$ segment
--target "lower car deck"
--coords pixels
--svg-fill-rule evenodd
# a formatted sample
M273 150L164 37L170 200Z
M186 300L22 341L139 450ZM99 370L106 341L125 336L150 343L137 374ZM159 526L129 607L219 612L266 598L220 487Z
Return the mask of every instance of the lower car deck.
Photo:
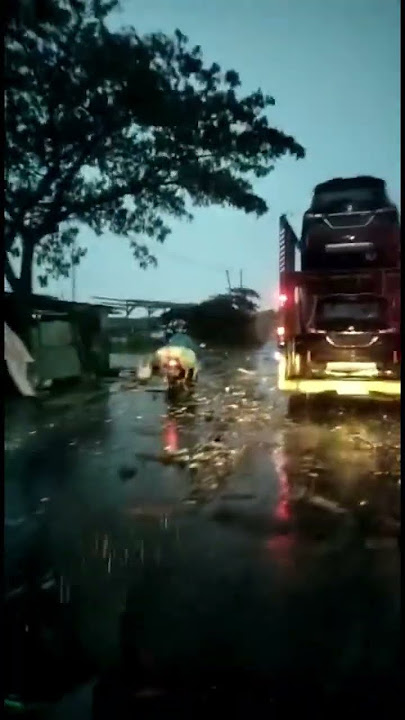
M297 377L286 379L286 360L284 355L280 356L278 364L278 389L287 392L304 395L335 394L339 396L354 397L384 397L399 400L401 395L401 381L388 379L374 378L336 378L331 377L327 378L301 378Z

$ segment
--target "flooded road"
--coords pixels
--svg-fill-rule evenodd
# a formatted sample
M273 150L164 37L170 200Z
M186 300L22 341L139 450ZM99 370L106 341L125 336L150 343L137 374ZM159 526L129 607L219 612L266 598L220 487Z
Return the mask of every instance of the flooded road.
M37 700L56 698L114 667L135 667L134 673L186 673L248 671L271 675L273 687L304 686L335 691L354 683L357 692L370 681L395 683L399 673L400 561L398 540L400 517L400 434L398 409L380 406L376 408L332 407L295 420L288 417L286 399L277 392L272 348L255 353L207 354L198 391L187 403L168 406L163 393L118 382L104 398L60 412L32 407L28 416L6 418L5 463L6 639L10 656L6 677L7 692Z

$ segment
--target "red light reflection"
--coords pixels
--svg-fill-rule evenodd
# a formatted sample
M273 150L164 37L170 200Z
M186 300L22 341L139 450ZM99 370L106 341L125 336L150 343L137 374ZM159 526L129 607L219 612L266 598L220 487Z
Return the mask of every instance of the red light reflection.
M293 549L295 544L295 538L291 535L277 535L273 536L266 541L266 546L268 550L270 550L276 554L279 555L279 559L285 561L289 559L288 556L289 552Z
M287 578L292 570L295 574L296 570L295 555L295 539L293 535L289 534L287 535L277 535L270 538L266 541L266 549L271 555L272 560L284 574L287 570Z
M285 463L286 461L284 453L280 448L274 452L274 462L279 482L279 496L277 505L274 514L276 519L283 521L289 521L291 518L291 511L289 501L289 487L287 475L285 468Z
M287 501L280 499L277 505L275 512L275 516L278 520L283 521L287 521L291 519L291 514L289 505Z
M179 447L179 441L177 425L174 421L168 421L164 429L164 445L166 450L173 453L178 451Z

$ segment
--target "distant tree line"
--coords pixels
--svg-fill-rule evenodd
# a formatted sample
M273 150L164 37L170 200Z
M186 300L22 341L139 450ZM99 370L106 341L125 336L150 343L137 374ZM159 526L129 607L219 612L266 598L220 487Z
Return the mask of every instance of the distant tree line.
M219 345L247 346L261 345L270 340L274 333L276 322L276 310L259 311L259 296L257 292L248 288L236 288L225 294L220 294L206 300L191 308L170 310L162 316L161 320L168 333L175 330L180 320L183 322L188 333L200 342Z

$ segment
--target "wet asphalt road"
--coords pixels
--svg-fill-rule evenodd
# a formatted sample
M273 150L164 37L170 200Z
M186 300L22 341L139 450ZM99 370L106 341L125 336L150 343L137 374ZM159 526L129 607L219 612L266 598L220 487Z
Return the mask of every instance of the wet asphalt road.
M291 420L287 415L286 401L277 391L271 347L256 353L207 356L196 398L169 408L163 394L114 384L106 397L62 411L34 408L6 417L5 470L5 549L7 642L13 649L6 679L7 689L30 696L57 696L118 663L136 657L143 668L187 668L191 674L206 666L268 672L274 678L312 678L313 686L335 687L351 678L395 680L399 666L400 560L398 541L400 514L400 437L398 408L319 407L314 415Z

